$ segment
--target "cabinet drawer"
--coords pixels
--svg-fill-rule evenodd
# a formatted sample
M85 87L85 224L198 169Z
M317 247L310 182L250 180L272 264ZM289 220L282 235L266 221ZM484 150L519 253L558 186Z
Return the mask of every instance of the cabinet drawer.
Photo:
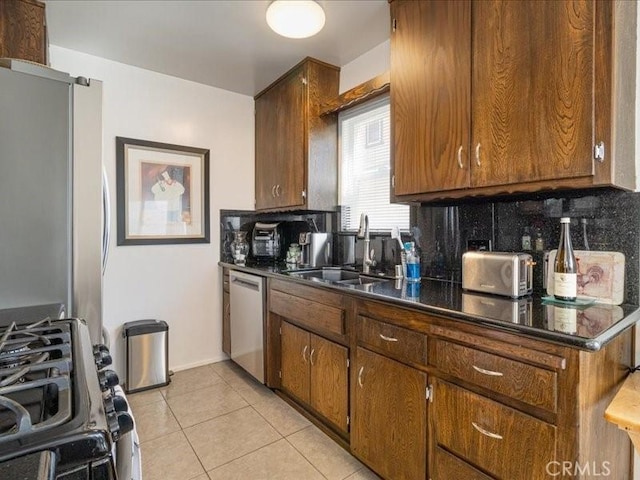
M307 326L314 330L326 331L342 335L345 333L345 328L343 310L339 308L327 305L304 298L284 293L280 291L271 289L269 308L271 312L292 320L301 325Z
M436 446L442 447L475 466L499 478L513 480L534 480L548 478L546 467L548 463L555 460L556 427L464 389L438 380L435 384L434 397L436 436Z
M449 480L453 479L476 480L492 480L491 478L477 470L455 456L438 447L435 448L434 462L432 468L432 480Z
M389 324L363 316L358 316L357 334L358 340L362 343L388 354L388 355L397 359L426 365L427 353L427 337L423 334Z
M430 355L431 364L443 372L465 381L470 382L550 412L556 412L557 406L557 376L556 372L537 367L521 362L442 340L437 340L432 343Z

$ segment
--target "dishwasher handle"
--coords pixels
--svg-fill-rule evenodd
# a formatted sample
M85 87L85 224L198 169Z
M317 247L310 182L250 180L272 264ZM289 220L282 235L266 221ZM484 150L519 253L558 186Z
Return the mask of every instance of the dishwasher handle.
M247 280L232 276L230 280L232 284L235 284L239 286L251 289L255 291L260 291L260 283Z

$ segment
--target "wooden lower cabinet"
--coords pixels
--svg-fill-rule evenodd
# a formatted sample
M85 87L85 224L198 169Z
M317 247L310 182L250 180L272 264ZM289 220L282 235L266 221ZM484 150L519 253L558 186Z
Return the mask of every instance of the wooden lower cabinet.
M452 479L469 480L493 480L489 477L440 447L434 448L433 461L431 465L430 476L431 480L441 479L446 480Z
M444 448L458 457L500 479L519 480L532 480L549 478L547 467L555 458L556 427L516 410L452 384L435 379L433 385L433 401L431 413L435 427L434 441L437 447ZM438 478L451 478L445 474L441 474Z
M351 450L375 471L386 479L401 480L424 480L426 476L426 450L427 428L426 403L427 375L423 372L363 348L357 347L354 373L355 377L351 432Z
M311 407L314 412L322 416L340 431L346 434L348 429L348 349L342 346L284 321L281 325L281 385L283 390L303 403Z
M631 362L632 330L621 333L595 353L384 303L338 296L326 290L273 281L270 294L270 312L276 326L273 342L277 344L280 375L277 387L298 403L318 425L330 428L360 461L386 480L533 480L566 477L588 480L598 471L618 480L631 480L631 445L627 434L604 420L604 411L628 373ZM558 475L558 468L571 468L571 473Z

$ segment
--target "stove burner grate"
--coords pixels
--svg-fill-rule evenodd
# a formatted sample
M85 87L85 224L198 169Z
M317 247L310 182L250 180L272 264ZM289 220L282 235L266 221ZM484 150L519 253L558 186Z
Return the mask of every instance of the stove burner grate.
M72 412L71 372L72 366L71 332L68 324L57 322L54 326L48 318L34 324L19 327L14 323L5 330L0 337L0 443L16 439L63 424L71 418Z

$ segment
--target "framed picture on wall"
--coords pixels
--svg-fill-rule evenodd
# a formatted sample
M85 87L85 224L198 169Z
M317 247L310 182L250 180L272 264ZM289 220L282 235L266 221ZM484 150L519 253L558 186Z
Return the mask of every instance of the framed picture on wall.
M209 208L209 150L121 137L116 137L116 176L118 245L140 245L194 243L210 243Z

